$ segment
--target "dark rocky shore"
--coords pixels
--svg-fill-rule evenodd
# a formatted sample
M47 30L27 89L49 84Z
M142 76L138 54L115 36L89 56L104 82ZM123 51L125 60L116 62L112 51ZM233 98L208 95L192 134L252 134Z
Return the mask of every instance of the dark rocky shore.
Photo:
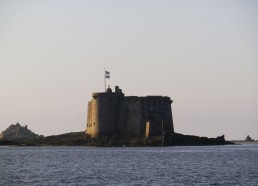
M189 146L212 145L221 145L232 144L234 143L225 140L224 136L222 136L215 138L200 137L196 136L184 135L176 133L168 136L164 136L164 138L162 141L162 136L155 136L151 138L147 138L143 136L133 137L132 136L122 137L117 136L107 137L91 138L86 136L85 131L81 132L76 132L58 135L45 137L41 136L36 138L30 139L23 138L10 140L0 140L0 145L7 145L30 146L101 146L105 147L118 146L163 146L180 146Z
M216 138L212 138L193 136L176 133L168 134L164 136L155 136L148 138L144 136L108 136L110 137L105 136L96 138L92 138L86 135L86 131L79 132L75 132L58 135L49 136L45 137L41 135L37 135L27 128L27 126L22 126L18 123L11 125L4 131L0 135L0 145L5 145L28 146L101 146L105 147L118 146L182 146L217 145L234 144L225 140L224 135Z

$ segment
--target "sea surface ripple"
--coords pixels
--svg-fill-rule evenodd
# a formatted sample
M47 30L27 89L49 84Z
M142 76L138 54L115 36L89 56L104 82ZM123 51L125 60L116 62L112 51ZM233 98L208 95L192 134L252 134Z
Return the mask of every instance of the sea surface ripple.
M213 146L159 147L108 147L104 148L98 147L0 147L0 185L258 185L258 145L229 145L225 146Z

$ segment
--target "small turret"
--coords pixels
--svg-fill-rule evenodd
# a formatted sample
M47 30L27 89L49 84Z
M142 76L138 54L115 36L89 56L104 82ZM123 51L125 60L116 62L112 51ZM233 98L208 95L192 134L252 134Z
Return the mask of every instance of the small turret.
M117 93L122 94L122 90L118 87L120 86L115 86L115 93Z
M108 85L108 87L106 91L108 93L112 93L112 88L111 90L110 85Z

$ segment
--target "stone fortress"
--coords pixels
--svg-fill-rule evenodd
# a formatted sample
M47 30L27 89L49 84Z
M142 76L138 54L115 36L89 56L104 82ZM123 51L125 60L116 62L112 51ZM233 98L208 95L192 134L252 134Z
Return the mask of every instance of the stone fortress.
M23 127L18 123L10 126L0 134L0 145L37 146L47 146L51 145L58 146L69 146L73 145L78 146L84 145L91 146L103 146L107 147L114 146L173 146L182 145L186 146L193 145L218 145L233 144L233 143L226 141L224 135L213 138L201 137L189 135L185 135L174 132L171 104L172 104L172 100L168 97L160 96L148 96L144 97L130 96L125 96L122 91L117 85L114 92L109 87L106 92L94 93L93 92L92 99L88 104L88 114L86 131L76 132L50 136L37 135L29 130L26 125ZM249 144L252 139L248 136L246 140Z
M112 136L116 135L119 136L144 136L148 137L157 136L161 136L165 134L173 134L174 132L172 113L171 105L172 101L169 97L157 96L148 96L144 97L130 96L125 96L121 89L116 85L114 93L110 87L105 92L97 93L93 93L92 99L88 104L87 123L86 134L91 137Z

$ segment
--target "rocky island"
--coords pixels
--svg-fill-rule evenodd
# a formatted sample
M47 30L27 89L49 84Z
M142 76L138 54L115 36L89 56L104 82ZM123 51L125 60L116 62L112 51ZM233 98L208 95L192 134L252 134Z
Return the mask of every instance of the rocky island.
M173 101L169 97L163 96L148 96L144 97L130 96L125 96L121 89L116 85L114 93L110 87L104 92L92 94L92 99L88 104L88 108L86 130L81 132L76 132L46 137L37 135L29 130L27 126L23 127L18 122L16 125L12 125L0 134L0 145L29 145L34 146L57 145L61 145L110 146L153 146L192 145L216 145L233 144L225 140L224 135L214 138L201 137L176 133L174 128L171 105Z
M27 125L23 126L22 127L20 123L18 123L10 125L5 131L3 131L0 135L0 145L14 145L19 144L19 141L22 140L31 140L36 138L40 136L34 133L30 130L27 127Z
M93 138L86 135L85 131L80 132L75 132L57 135L47 136L46 137L42 136L38 136L34 138L26 138L28 137L21 138L11 138L7 139L3 138L0 139L0 145L6 145L29 146L96 146L109 147L113 146L122 147L126 146L130 147L137 146L186 146L215 145L219 145L234 144L225 140L224 135L216 138L212 138L193 136L176 133L172 135L159 136L155 136L148 138L144 136L106 136Z
M23 126L22 127L20 123L18 123L10 125L5 131L3 131L0 135L0 139L12 140L19 139L29 139L38 138L36 137L40 136L34 133L30 130L27 127L27 125Z
M244 141L245 142L254 142L256 140L252 139L248 134Z

